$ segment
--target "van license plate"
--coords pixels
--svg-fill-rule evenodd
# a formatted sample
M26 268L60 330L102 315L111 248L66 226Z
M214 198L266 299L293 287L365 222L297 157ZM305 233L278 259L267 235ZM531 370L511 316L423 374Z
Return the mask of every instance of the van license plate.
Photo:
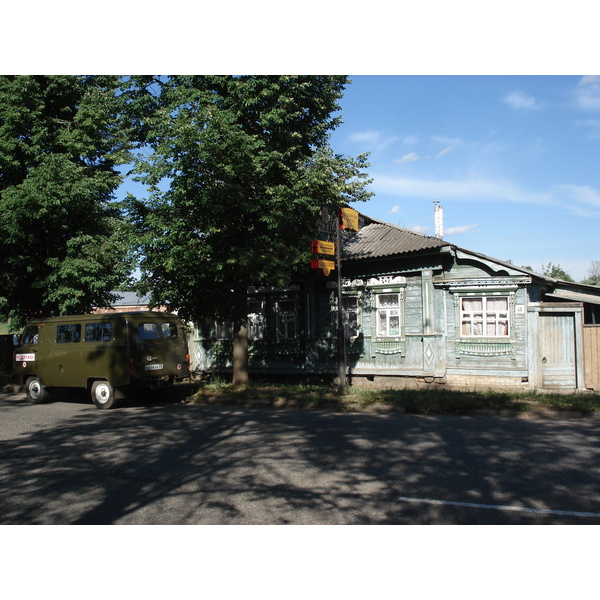
M145 370L158 370L163 369L163 364L148 364L150 365L145 365Z

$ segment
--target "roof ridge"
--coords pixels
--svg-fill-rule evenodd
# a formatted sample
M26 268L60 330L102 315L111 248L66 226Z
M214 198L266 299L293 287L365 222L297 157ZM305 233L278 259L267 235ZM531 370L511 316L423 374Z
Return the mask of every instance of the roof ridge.
M397 230L411 234L416 236L438 240L445 241L440 238L433 236L428 235L385 221L370 216L363 213L358 213L364 218L371 221L369 224L377 224L386 226L391 228ZM365 226L369 226L366 223Z

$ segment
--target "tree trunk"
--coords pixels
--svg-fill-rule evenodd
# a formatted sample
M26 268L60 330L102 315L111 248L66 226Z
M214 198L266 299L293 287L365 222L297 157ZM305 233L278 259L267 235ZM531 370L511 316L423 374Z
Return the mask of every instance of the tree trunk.
M233 350L233 378L232 382L234 386L242 386L247 384L249 380L248 363L248 318L247 297L244 289L244 293L238 296L237 309L238 315L234 321Z

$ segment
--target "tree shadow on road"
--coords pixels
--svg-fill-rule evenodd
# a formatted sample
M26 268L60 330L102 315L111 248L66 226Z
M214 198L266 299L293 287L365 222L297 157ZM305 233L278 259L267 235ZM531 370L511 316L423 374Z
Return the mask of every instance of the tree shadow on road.
M453 505L400 501L400 497L491 505L511 505L558 510L600 512L599 451L596 442L600 426L593 421L516 420L481 417L412 417L404 415L343 414L314 411L212 407L175 404L130 406L117 411L80 410L56 426L0 442L0 523L10 524L284 524L288 523L371 524L489 523L506 524L575 523L600 524L600 520L566 515L521 513ZM34 419L36 407L23 403L11 410L28 410Z

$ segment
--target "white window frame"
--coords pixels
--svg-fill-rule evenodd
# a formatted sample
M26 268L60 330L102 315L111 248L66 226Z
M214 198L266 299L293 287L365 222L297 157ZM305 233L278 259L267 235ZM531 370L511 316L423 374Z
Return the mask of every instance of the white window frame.
M402 333L403 317L403 298L401 292L397 291L382 291L376 293L375 307L376 313L376 336L379 338L394 338L401 337ZM397 327L391 326L394 319L397 319ZM389 300L393 296L397 297L395 303Z
M459 329L461 338L472 339L510 339L512 326L511 322L510 295L467 295L459 297ZM466 311L466 305L467 301L481 301L481 308L470 308ZM493 303L503 299L506 304L505 308L499 310L493 307ZM490 326L494 327L495 333L490 333Z

